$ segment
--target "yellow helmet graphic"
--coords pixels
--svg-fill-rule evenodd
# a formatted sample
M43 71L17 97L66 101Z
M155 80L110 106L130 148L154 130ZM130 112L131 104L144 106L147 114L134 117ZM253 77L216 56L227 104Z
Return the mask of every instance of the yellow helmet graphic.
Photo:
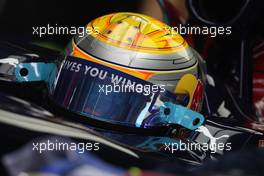
M159 21L147 16L139 14L131 13L118 13L104 16L96 19L87 25L88 27L97 28L97 32L92 33L93 36L102 41L114 46L127 49L132 50L143 52L160 54L161 53L173 53L178 51L183 50L188 47L188 46L184 39L179 35L170 35L169 26Z
M198 84L199 69L198 68L200 56L189 46L182 36L173 31L169 26L162 22L148 16L140 14L127 12L123 12L119 13L114 13L100 17L90 22L86 27L90 31L84 36L76 35L71 42L67 49L66 54L101 64L121 71L132 75L141 79L149 81L155 84L164 85L167 90L181 94L189 94L191 100L193 99L194 93ZM190 74L194 79L188 79L183 75ZM180 87L176 87L179 80L181 83ZM184 89L185 82L188 82L187 87ZM191 101L187 106L191 106ZM187 81L192 80L192 82Z

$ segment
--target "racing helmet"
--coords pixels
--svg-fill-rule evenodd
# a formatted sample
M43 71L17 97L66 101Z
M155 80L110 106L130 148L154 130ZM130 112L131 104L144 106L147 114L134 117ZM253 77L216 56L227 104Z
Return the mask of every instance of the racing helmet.
M202 82L199 81L199 78L205 84L204 78L205 68L205 64L197 52L189 46L182 36L170 27L162 22L145 15L133 13L115 13L100 17L90 22L86 27L86 31L88 31L85 36L77 35L73 38L66 50L66 54L94 62L119 70L144 80L150 81L155 84L164 85L166 89L173 92L193 94L197 86L201 87ZM184 75L186 79L182 79L181 83L177 84ZM191 74L192 76L186 76L186 74Z
M75 35L66 50L65 58L63 59L52 89L52 97L55 103L71 111L97 120L124 125L130 125L138 127L146 127L159 125L178 124L182 125L190 129L195 129L202 124L204 120L201 114L197 113L201 108L203 97L203 88L204 84L202 80L203 72L202 61L200 57L187 43L178 33L165 24L153 18L138 13L121 12L123 13L114 13L100 17L90 22L86 27L86 35ZM179 117L183 117L186 119L175 119L177 113Z

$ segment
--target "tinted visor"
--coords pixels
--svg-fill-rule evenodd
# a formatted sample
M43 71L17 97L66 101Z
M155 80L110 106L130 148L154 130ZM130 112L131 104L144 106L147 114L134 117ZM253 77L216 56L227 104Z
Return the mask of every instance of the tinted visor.
M170 92L166 91L162 86L155 85L151 83L114 69L92 62L82 59L71 57L67 57L62 64L57 78L54 84L54 88L52 97L55 103L66 109L84 116L98 120L104 121L110 123L130 126L135 127L142 127L163 126L169 124L162 116L166 102L169 102L176 105L186 106L188 103L188 96L183 94L176 96Z

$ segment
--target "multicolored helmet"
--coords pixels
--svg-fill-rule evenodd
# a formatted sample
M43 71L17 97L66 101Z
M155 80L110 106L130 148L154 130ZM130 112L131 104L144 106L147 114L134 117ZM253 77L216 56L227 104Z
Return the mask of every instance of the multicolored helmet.
M88 33L84 36L76 35L67 48L66 54L101 64L108 67L116 69L155 84L164 85L166 89L174 93L183 94L188 94L189 100L188 106L196 111L200 109L203 95L203 86L201 81L205 71L202 60L197 52L191 48L181 35L177 33L172 28L160 21L145 15L133 13L114 13L97 18L92 21L86 26Z
M146 128L156 126L166 126L170 124L178 124L190 129L196 129L202 124L204 120L203 116L195 111L200 111L203 98L203 83L202 79L203 72L201 64L202 60L198 54L188 45L184 39L167 25L153 18L140 14L124 12L111 14L100 17L92 21L86 26L87 32L85 36L76 35L66 49L66 56L62 63L54 85L52 96L55 102L64 108L71 111L97 120L126 125Z

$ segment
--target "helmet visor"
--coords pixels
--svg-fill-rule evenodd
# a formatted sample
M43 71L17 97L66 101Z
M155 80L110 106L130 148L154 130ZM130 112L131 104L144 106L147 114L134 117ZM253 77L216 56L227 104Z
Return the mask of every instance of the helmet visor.
M195 129L203 122L201 115L184 107L188 104L188 95L176 95L165 90L162 86L156 85L122 72L93 62L68 56L63 62L57 77L54 83L54 89L52 93L52 97L55 103L66 109L84 116L109 123L146 128L156 126L161 126L178 123L180 118L174 116L177 114L185 115L187 111L190 124L195 124L188 127ZM197 118L199 119L199 123L194 123L193 121L197 122Z

